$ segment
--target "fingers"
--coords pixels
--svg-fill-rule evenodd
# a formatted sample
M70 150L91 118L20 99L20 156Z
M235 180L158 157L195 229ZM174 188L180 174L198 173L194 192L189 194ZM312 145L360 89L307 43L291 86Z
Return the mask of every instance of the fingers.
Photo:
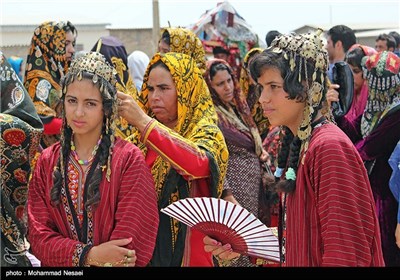
M121 246L125 246L129 244L130 242L131 244L132 238L127 238L125 239L120 239L112 240L105 243L107 243L111 245Z

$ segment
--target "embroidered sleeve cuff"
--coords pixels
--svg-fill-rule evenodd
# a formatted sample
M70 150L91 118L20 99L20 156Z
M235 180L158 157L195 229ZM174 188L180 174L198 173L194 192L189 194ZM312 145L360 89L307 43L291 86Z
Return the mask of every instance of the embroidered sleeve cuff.
M78 244L77 247L77 248L74 253L73 264L73 266L77 266L81 267L86 266L85 261L86 263L86 257L89 251L93 246L91 245L82 244ZM74 261L75 260L77 261Z

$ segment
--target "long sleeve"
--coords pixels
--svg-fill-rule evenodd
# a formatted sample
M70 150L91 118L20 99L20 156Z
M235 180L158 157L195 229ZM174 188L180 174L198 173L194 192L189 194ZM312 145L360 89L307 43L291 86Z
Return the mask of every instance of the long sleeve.
M304 159L304 164L300 163L297 175L295 192L288 195L287 204L287 252L286 257L288 266L383 266L384 262L381 248L379 225L375 212L375 206L371 188L362 160L350 140L335 125L327 124L315 131Z
M37 162L36 168L29 185L28 200L27 206L28 210L28 238L34 255L39 258L44 266L79 266L79 261L86 245L63 235L58 227L64 225L62 230L68 232L66 223L61 215L55 215L56 209L50 205L50 199L49 192L45 189L52 185L52 165L47 163L52 160L46 161L50 157L48 152L41 155ZM59 204L57 208L63 207Z
M170 162L174 169L187 180L190 180L208 177L210 176L209 160L208 159L205 152L193 143L187 140L183 137L154 120L146 128L142 135L143 139L141 139L147 146L161 156L167 161Z
M98 209L95 220L98 230L94 231L100 233L105 225L113 227L111 236L108 238L104 235L104 239L112 240L132 237L132 241L127 248L136 250L136 266L142 267L147 265L152 256L155 244L159 218L155 188L153 178L140 150L132 144L120 141L125 144L114 147L113 160L116 164L113 169L115 173L110 187L102 185L110 191L104 191L101 204ZM114 216L112 215L107 206L115 197L117 199Z

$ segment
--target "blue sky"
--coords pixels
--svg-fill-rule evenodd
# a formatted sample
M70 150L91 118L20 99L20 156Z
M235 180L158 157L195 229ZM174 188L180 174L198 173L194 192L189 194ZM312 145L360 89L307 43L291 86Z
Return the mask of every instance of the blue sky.
M258 0L232 0L228 1L247 22L252 26L254 31L263 39L269 30L275 29L285 33L306 24L330 26L338 24L368 23L373 24L396 23L400 29L400 0L349 0L345 1L341 0L331 1L320 0L316 1ZM0 0L0 24L39 24L46 20L70 20L73 24L86 23L110 23L112 28L126 27L135 28L152 27L152 0L19 0ZM197 21L205 11L214 7L222 0L159 0L160 26L167 26L169 21L172 26L187 26Z

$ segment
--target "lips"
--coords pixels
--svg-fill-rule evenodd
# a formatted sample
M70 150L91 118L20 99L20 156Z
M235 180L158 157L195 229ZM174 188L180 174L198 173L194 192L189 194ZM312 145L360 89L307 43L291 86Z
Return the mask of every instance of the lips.
M150 109L154 112L153 113L157 114L155 113L160 112L164 110L163 107L153 107Z
M71 122L77 127L83 127L85 124L85 122L81 121L75 121L75 120Z

